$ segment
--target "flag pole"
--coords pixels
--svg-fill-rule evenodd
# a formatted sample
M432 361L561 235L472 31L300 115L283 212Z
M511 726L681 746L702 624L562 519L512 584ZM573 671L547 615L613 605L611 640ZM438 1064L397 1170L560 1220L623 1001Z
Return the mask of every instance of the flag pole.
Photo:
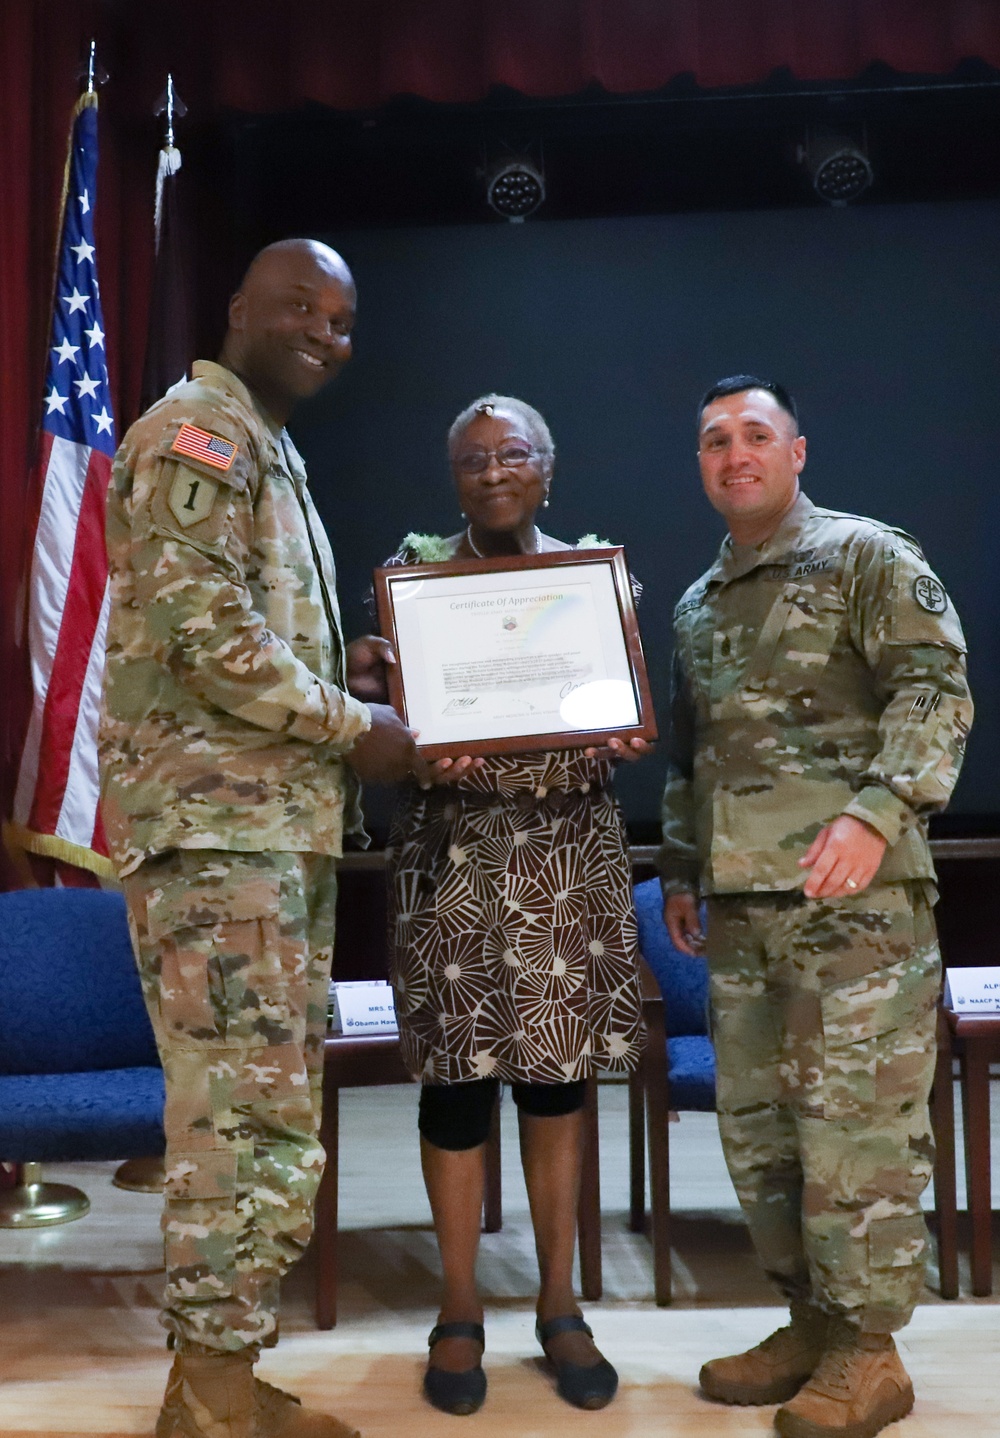
M25 1162L17 1166L17 1183L0 1196L0 1228L45 1228L82 1218L92 1206L83 1190L64 1183L45 1183L42 1178L42 1164ZM35 887L37 883L26 854L37 853L108 878L115 873L105 855L94 851L94 836L86 843L76 843L55 833L36 833L29 824L13 820L3 825L3 841L19 873L27 879L27 886ZM94 87L96 44L92 39L86 72L86 89L74 105L59 210L59 229L52 283L52 303L49 314L49 339L53 338L59 282L60 260L69 241L66 235L66 202L71 184L76 123L86 106L99 104ZM62 408L56 407L61 415L69 398L58 395ZM98 332L99 316L95 308L93 337ZM81 254L92 248L83 236ZM78 303L78 289L73 285L73 307ZM84 368L85 387L90 388L89 371ZM66 346L77 351L82 347L72 347L65 335ZM100 634L99 649L104 650L104 639ZM23 776L19 778L19 792Z
M190 253L185 230L185 213L181 195L182 154L175 141L176 124L188 111L177 91L172 73L166 74L166 86L154 108L154 114L164 118L164 139L157 158L154 211L154 265L147 338L141 386L141 406L143 411L188 376L194 358L190 266Z

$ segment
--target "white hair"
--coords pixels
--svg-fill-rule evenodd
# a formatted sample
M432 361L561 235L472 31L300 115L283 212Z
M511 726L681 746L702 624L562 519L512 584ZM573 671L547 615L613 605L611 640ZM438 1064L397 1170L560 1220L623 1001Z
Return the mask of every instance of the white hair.
M518 398L491 393L477 398L456 417L448 432L448 453L452 454L459 439L472 421L480 414L498 411L512 416L525 424L528 434L539 453L550 458L554 456L555 448L547 423L541 414L531 406Z

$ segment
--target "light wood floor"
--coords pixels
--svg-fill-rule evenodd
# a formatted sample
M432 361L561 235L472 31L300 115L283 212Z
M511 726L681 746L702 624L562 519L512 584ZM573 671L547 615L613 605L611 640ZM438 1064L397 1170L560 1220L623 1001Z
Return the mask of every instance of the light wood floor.
M675 1303L669 1310L653 1306L648 1241L625 1230L626 1156L624 1089L606 1085L601 1094L605 1299L586 1308L598 1340L621 1374L620 1398L602 1414L581 1414L560 1402L538 1358L533 1333L534 1258L511 1106L504 1111L504 1230L483 1240L481 1275L487 1310L489 1397L481 1413L464 1421L436 1413L418 1395L427 1333L435 1318L437 1258L420 1178L414 1129L415 1091L406 1088L356 1091L342 1098L341 1185L344 1272L338 1329L321 1334L312 1326L312 1271L308 1257L285 1284L281 1345L262 1359L261 1371L316 1406L353 1420L368 1438L433 1438L465 1432L472 1438L542 1438L590 1434L604 1438L710 1438L771 1433L773 1410L727 1409L697 1396L697 1371L706 1357L746 1347L784 1319L752 1258L721 1157L713 1116L687 1114L672 1129ZM160 1263L157 1198L121 1193L109 1184L114 1165L53 1166L46 1176L83 1186L94 1205L87 1218L60 1228L24 1233L0 1232L0 1438L151 1434L168 1364L157 1316ZM931 1289L899 1343L917 1390L917 1407L899 1431L901 1438L1000 1438L1000 1302L969 1299L944 1304ZM994 1192L1000 1194L1000 1094L994 1094ZM1000 1295L1000 1231L996 1232L996 1288Z

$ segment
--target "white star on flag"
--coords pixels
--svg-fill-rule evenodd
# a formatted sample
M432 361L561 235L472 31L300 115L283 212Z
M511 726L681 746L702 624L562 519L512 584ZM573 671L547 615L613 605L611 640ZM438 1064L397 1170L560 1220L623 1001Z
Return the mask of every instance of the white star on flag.
M68 361L73 361L80 347L72 345L66 336L58 347L53 347L53 352L59 356L60 363Z
M82 331L87 336L91 346L104 348L104 333L96 321L91 329Z
M65 411L65 407L68 400L68 396L61 396L53 385L51 393L45 396L45 401L48 407L47 412L49 414L56 410L62 415Z
M100 386L100 380L86 375L81 380L74 381L78 390L78 394L80 398L86 397L90 398L95 397Z
M84 214L88 213L90 209L89 191L86 187L82 194L78 197L81 208Z
M95 414L93 417L97 424L97 431L99 435L102 431L110 434L112 431L113 418L108 412L105 405L100 412Z
M95 247L91 245L84 239L77 245L69 246L70 250L77 255L77 264L87 261L93 264L93 257L95 253Z
M90 295L82 295L75 285L71 296L62 296L63 301L69 305L69 314L83 310L90 299Z

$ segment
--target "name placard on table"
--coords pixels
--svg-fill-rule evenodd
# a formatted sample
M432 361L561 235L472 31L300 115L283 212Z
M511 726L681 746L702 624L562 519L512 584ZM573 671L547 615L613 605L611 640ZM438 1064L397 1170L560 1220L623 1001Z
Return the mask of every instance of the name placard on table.
M953 1012L963 1014L982 1013L986 1014L1000 1013L1000 966L987 967L962 967L949 969L946 973L944 1002Z
M382 1033L398 1033L393 992L390 984L385 981L333 981L330 986L329 1018L331 1030L345 1034Z

